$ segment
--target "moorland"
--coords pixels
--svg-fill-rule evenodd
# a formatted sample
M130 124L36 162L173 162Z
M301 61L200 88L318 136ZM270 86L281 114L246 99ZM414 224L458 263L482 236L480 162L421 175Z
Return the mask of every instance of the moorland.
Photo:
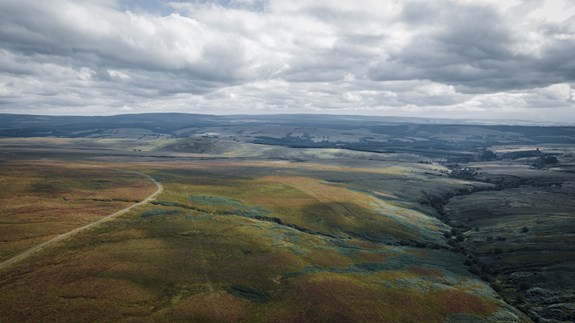
M567 322L575 320L575 230L575 127L516 123L503 125L490 122L344 116L218 116L175 114L146 114L105 117L0 116L0 321L288 321L457 322ZM101 223L58 238L105 218ZM44 242L44 248L25 253Z

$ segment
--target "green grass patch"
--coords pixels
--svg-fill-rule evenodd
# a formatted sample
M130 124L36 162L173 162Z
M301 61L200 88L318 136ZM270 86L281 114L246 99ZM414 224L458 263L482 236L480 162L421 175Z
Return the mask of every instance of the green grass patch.
M144 218L148 218L152 217L170 215L177 215L181 214L181 212L177 210L171 210L156 208L152 209L148 209L143 212L141 216Z

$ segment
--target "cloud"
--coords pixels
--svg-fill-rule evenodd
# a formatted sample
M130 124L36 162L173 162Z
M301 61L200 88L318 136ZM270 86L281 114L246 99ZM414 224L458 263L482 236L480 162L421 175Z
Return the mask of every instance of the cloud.
M575 8L566 0L544 1L444 0L427 1L419 0L392 1L258 0L184 1L72 0L5 0L0 3L0 112L63 114L110 114L127 112L174 111L209 113L359 113L363 114L500 118L515 114L514 118L549 119L567 115L575 121L573 90L575 86L575 63L570 57L575 50Z

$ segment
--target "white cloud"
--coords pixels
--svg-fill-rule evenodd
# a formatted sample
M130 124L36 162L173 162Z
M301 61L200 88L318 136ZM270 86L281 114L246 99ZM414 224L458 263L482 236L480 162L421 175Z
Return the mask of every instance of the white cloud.
M281 113L304 112L353 113L495 118L517 113L534 119L565 114L575 121L573 94L575 67L568 55L575 49L575 7L570 1L421 0L367 1L290 0L192 1L166 3L165 8L172 13L162 15L155 10L126 10L117 1L27 0L3 0L0 4L0 112L112 114L121 112L180 111L211 113Z
M119 70L111 69L107 69L107 71L110 76L110 77L119 79L123 80L127 80L131 79L131 78L128 73Z
M571 88L569 84L563 83L561 84L554 84L539 90L535 91L536 92L551 100L567 101L570 97L571 93Z

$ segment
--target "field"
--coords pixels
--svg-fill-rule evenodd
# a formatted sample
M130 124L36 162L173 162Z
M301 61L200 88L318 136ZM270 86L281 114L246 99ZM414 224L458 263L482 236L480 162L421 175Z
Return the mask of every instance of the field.
M123 168L148 174L162 183L166 189L156 200L112 221L46 249L2 272L0 306L3 321L123 320L130 321L156 320L275 321L330 320L442 322L446 320L479 319L516 321L527 320L522 314L503 302L489 286L471 274L463 264L465 258L448 250L442 234L449 229L437 219L426 215L398 196L403 187L393 181L409 178L413 181L428 181L432 170L419 165L382 167L371 171L367 168L266 161L197 161L193 162L130 163ZM98 196L82 197L86 208L96 200L109 206L104 212L110 212L150 192L150 183L143 185L140 178L133 176L109 184L109 190L98 190ZM87 178L73 172L69 177L52 184L56 200L67 194L58 189L95 185ZM10 164L11 169L32 172L42 168L42 174L65 167L66 162L37 162ZM111 169L120 165L99 163L99 168L85 166L85 172L96 171L119 178ZM373 193L365 193L379 181L388 181ZM7 186L5 195L14 196L17 188ZM448 181L436 171L438 183ZM132 191L136 180L141 190ZM111 192L114 188L126 195Z
M312 118L296 123L287 118L243 120L232 117L195 116L192 122L179 115L142 116L142 123L113 117L95 129L93 119L66 125L66 119L52 118L42 128L36 125L44 120L18 116L4 122L2 133L12 137L0 138L0 322L123 321L199 321L298 322L313 321L414 322L573 322L575 282L571 277L575 252L573 246L575 167L572 128L410 124L336 118ZM53 137L20 138L39 133ZM74 232L104 218L108 221Z
M0 234L2 238L0 244L0 262L8 259L12 256L63 233L87 223L93 222L102 217L143 199L155 190L155 185L150 185L149 180L138 175L111 168L93 166L79 163L46 161L1 162L0 173Z

